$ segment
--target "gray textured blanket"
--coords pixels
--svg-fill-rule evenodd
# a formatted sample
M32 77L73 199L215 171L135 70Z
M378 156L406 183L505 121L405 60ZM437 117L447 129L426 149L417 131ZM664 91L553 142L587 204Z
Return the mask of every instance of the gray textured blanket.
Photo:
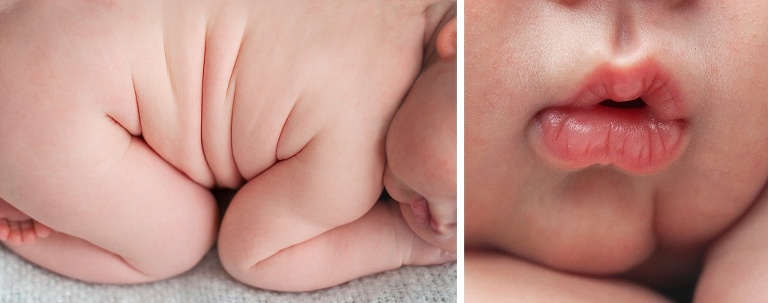
M192 270L180 276L167 280L149 284L125 286L92 284L85 283L62 277L42 269L25 261L0 245L0 302L201 302L455 302L457 297L457 276L456 263L429 267L408 267L354 280L335 287L314 292L296 293L281 293L259 290L238 283L226 274L218 261L217 254L214 249Z

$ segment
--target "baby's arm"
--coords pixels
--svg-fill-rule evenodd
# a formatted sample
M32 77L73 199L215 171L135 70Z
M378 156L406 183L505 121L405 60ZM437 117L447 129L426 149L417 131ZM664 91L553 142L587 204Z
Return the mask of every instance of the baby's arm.
M768 273L768 186L746 216L718 241L714 243L708 252L705 261L704 269L695 292L694 302L761 302L768 298L768 288L764 287Z
M304 242L284 249L250 268L252 275L241 279L245 282L261 288L288 291L314 290L340 284L355 278L400 267L405 264L416 264L421 265L443 263L455 260L455 254L432 247L414 234L400 216L399 209L394 203L381 201L362 217L354 222L335 228ZM420 250L412 254L412 250ZM419 258L411 261L411 257Z
M661 296L639 286L615 280L590 278L582 276L573 275L541 267L509 256L497 253L468 250L465 254L465 298L467 302L623 302L670 302Z
M244 186L234 198L223 220L219 242L219 250L223 265L232 276L244 283L261 288L286 291L312 290L336 285L358 277L399 267L404 264L404 255L410 251L414 236L399 216L398 210L381 203L374 205L382 188L383 154L361 148L378 148L362 141L371 139L347 135L342 140L314 139L296 156L279 162Z

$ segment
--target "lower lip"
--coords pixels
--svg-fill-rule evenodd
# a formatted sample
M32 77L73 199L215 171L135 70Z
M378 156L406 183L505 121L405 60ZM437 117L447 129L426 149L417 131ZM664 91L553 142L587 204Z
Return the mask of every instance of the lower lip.
M550 108L539 113L534 122L536 136L555 161L569 169L576 169L598 164L607 165L611 164L628 171L636 173L652 173L661 170L672 162L682 150L686 135L686 122L682 120L665 121L654 117L648 110L643 108L621 109L603 106L597 106L593 108Z

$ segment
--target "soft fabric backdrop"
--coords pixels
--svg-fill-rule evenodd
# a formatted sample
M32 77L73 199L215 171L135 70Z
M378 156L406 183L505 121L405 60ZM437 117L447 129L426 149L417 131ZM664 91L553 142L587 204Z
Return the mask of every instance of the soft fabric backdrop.
M89 284L62 277L42 269L23 260L4 247L0 245L0 302L97 302L101 303L116 302L268 302L455 302L457 297L456 263L430 267L407 267L359 279L331 288L314 292L296 293L281 293L265 291L245 286L228 277L221 266L214 249L192 270L180 276L167 280L149 284L125 286Z

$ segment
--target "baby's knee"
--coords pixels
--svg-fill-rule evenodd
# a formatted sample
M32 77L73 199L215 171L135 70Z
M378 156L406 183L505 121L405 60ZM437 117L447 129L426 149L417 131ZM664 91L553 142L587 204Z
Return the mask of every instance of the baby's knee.
M320 289L312 283L320 278L312 277L307 272L299 270L277 259L268 258L259 262L251 263L247 260L228 257L224 257L220 259L226 272L233 278L239 282L256 288L275 291L293 292L312 291Z
M221 230L218 236L217 248L220 261L224 269L230 276L239 281L252 286L256 286L245 278L253 278L246 272L254 267L257 262L262 260L253 260L248 253L250 249L243 247L249 244L236 232L228 230Z
M147 277L149 282L161 280L177 276L189 271L195 267L205 258L207 251L203 253L198 250L193 249L185 252L182 248L173 258L166 258L158 259L160 264L152 268L145 268L141 270Z
M291 274L286 266L281 266L281 274L276 274L270 271L270 258L256 260L247 252L250 250L242 246L251 246L257 244L246 242L244 236L232 232L219 234L219 239L217 247L220 261L225 271L234 279L242 283L256 288L281 291L300 291L305 290L292 288L292 284L296 282L295 279L288 278L285 274Z
M148 246L136 248L129 253L120 253L113 251L109 251L104 248L100 249L118 257L117 261L123 265L103 263L104 269L95 274L80 275L78 270L73 270L70 274L62 273L77 279L97 283L138 284L159 281L178 276L192 270L205 258L212 247L212 243L191 243L200 241L189 241L169 243L163 247L152 247ZM202 245L209 249L201 249ZM115 262L114 258L109 262ZM120 270L108 270L114 268Z

